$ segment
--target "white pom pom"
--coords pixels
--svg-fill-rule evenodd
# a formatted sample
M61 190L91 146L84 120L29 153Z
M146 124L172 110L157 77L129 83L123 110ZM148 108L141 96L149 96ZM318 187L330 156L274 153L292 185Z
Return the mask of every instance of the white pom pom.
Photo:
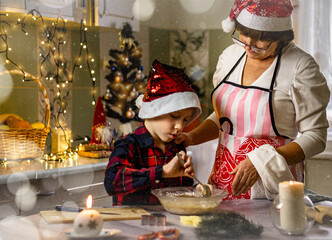
M227 17L227 18L223 20L221 24L222 26L223 31L227 33L232 32L235 28L235 22L230 19L230 17Z
M144 95L142 94L138 96L135 102L137 107L140 109L142 107L143 103L143 99Z

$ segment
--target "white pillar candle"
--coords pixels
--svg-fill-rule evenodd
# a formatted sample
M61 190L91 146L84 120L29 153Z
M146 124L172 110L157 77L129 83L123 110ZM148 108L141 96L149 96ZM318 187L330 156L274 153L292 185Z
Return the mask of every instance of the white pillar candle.
M287 232L294 234L301 234L305 232L306 228L305 210L304 195L304 186L302 182L290 181L287 181L279 183L279 190L280 212L280 222L281 228Z
M74 220L74 231L77 235L81 236L88 237L98 236L100 233L103 227L103 219L98 211L94 209L91 209L92 205L92 197L93 196L89 195L87 201L87 209L82 211L78 214Z

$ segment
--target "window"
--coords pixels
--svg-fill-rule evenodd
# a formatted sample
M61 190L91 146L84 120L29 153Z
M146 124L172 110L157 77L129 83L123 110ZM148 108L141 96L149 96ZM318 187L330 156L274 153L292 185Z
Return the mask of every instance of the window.
M293 2L295 7L294 14L294 18L296 37L296 41L299 47L313 56L319 65L321 70L327 81L332 94L332 1L328 0L298 0ZM328 140L332 142L332 96L327 109L327 113L330 126L328 133Z

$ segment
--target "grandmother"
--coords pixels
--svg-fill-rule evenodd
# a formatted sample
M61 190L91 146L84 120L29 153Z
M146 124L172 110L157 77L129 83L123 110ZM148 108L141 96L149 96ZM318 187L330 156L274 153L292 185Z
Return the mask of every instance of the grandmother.
M216 153L213 169L209 178L209 182L219 188L225 189L230 193L224 200L230 200L240 198L273 198L278 192L278 183L287 180L303 181L303 161L325 150L328 122L326 116L326 109L330 94L326 81L314 59L308 54L299 48L293 43L294 33L292 28L291 15L293 8L290 0L236 0L230 12L229 17L222 22L223 30L230 33L234 44L223 51L219 58L213 79L214 89L211 95L214 109L213 113L197 128L188 133L183 133L176 142L184 142L186 146L200 144L219 137L219 142Z

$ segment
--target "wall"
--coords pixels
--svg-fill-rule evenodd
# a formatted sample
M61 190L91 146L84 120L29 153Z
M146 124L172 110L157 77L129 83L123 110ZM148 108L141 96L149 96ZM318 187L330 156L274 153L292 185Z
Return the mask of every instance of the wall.
M0 113L15 113L22 116L23 118L32 123L38 119L37 85L33 82L22 82L23 77L19 75L7 75L1 76L0 87L6 93L7 97L0 102ZM19 65L24 66L27 72L35 76L37 72L36 62L37 54L37 50L35 45L36 41L35 27L29 26L26 30L31 33L29 37L24 39L25 44L22 44L22 36L24 36L19 28L14 29L10 33L9 37L10 46L12 50L9 55L10 58ZM10 69L11 65L5 63L5 57L2 53L0 63L2 71ZM8 91L12 91L9 94Z
M140 46L143 50L142 64L144 68L144 73L148 75L153 60L157 58L160 62L169 63L170 57L170 30L187 30L191 31L207 29L209 32L209 48L208 57L209 55L208 83L206 87L206 92L211 92L213 88L211 80L220 54L222 50L232 43L230 36L222 31L220 23L222 19L226 18L233 3L233 0L224 0L212 1L213 5L206 11L198 14L194 14L185 10L179 0L157 0L154 13L150 19L145 21L140 22L139 32L134 32L135 39L139 42ZM108 81L104 78L109 71L106 67L108 63L110 49L118 49L119 45L118 34L119 30L102 28L100 32L100 60L101 64L100 75L101 79L100 92L101 96L105 94ZM210 101L210 96L208 93L204 98L203 103L206 107L206 115L212 111L212 107ZM120 123L117 119L108 119L113 127L117 128ZM133 129L137 126L138 122L132 122Z
M6 93L6 99L0 98L0 114L7 113L14 113L20 115L27 121L31 123L38 121L44 122L43 116L40 112L44 106L38 101L39 93L39 88L34 81L28 82L22 82L22 76L6 75L0 77L0 93ZM67 85L73 95L69 98L68 106L71 122L67 124L72 127L72 136L91 136L92 132L92 124L94 109L95 108L92 104L92 82L88 70L84 61L82 63L83 68L75 68L74 82ZM11 48L9 55L10 59L16 63L25 71L37 77L39 76L38 67L40 63L41 59L39 55L40 50L38 46L40 45L38 36L42 29L41 24L38 20L32 24L28 23L26 29L29 34L25 35L18 26L8 29L8 43ZM89 28L86 34L89 52L92 57L96 59L94 63L90 63L91 68L95 70L96 84L96 97L99 97L100 87L100 68L99 53L100 45L98 28ZM68 24L66 28L67 34L66 42L71 45L69 47L70 52L66 53L69 57L70 64L67 67L67 71L71 72L73 68L72 65L79 54L81 38L79 24ZM14 68L13 64L4 64L5 57L2 53L0 59L1 71ZM58 89L47 87L49 98L53 99L52 94ZM17 19L4 19L13 26ZM86 53L82 52L82 59L85 59ZM50 147L50 138L47 143L49 149ZM54 108L50 110L55 114ZM55 127L53 123L50 127ZM49 20L46 25L51 22Z
M153 60L157 59L168 64L170 51L169 38L169 30L188 30L193 31L197 30L208 29L209 33L209 79L211 80L219 55L225 47L230 44L230 37L221 30L220 23L228 14L234 0L225 0L213 1L213 5L205 12L195 14L185 11L179 0L158 0L152 18L146 21L140 22L139 32L134 32L135 39L138 41L143 51L142 64L144 68L144 74L148 74ZM70 104L72 111L72 122L68 125L72 125L73 136L91 136L91 131L94 108L91 104L91 81L86 68L77 71L74 83L71 85L73 95ZM94 64L96 71L96 97L104 95L108 81L104 78L109 71L107 68L109 56L109 50L115 48L119 48L118 34L120 30L116 29L100 27L96 28L89 27L87 34L89 51L96 59ZM31 123L38 119L38 115L37 88L34 83L21 83L18 78L14 84L13 92L8 99L0 105L0 113L11 112L17 113L21 115ZM37 47L37 39L34 34L30 34L27 44L22 44L22 37L16 34L20 34L19 28L10 40L15 47L14 60L22 61L25 69L33 74L37 74L37 62L38 58ZM78 46L80 38L77 23L75 29L68 29L71 33L71 57L73 62L78 53ZM120 122L116 120L111 120L113 127L117 128ZM210 80L206 91L210 93L213 87ZM209 96L208 95L205 100L208 107L210 101ZM30 103L28 110L23 103ZM37 31L37 27L31 26L34 30L32 31ZM134 123L134 127L138 124Z
M232 0L207 0L203 3L199 0L156 0L156 9L150 20L142 23L150 27L166 29L212 29L220 29L221 25L220 24L222 20L228 16L229 12L234 1ZM212 3L211 7L208 9L205 7ZM182 5L181 2L186 2L186 5Z

